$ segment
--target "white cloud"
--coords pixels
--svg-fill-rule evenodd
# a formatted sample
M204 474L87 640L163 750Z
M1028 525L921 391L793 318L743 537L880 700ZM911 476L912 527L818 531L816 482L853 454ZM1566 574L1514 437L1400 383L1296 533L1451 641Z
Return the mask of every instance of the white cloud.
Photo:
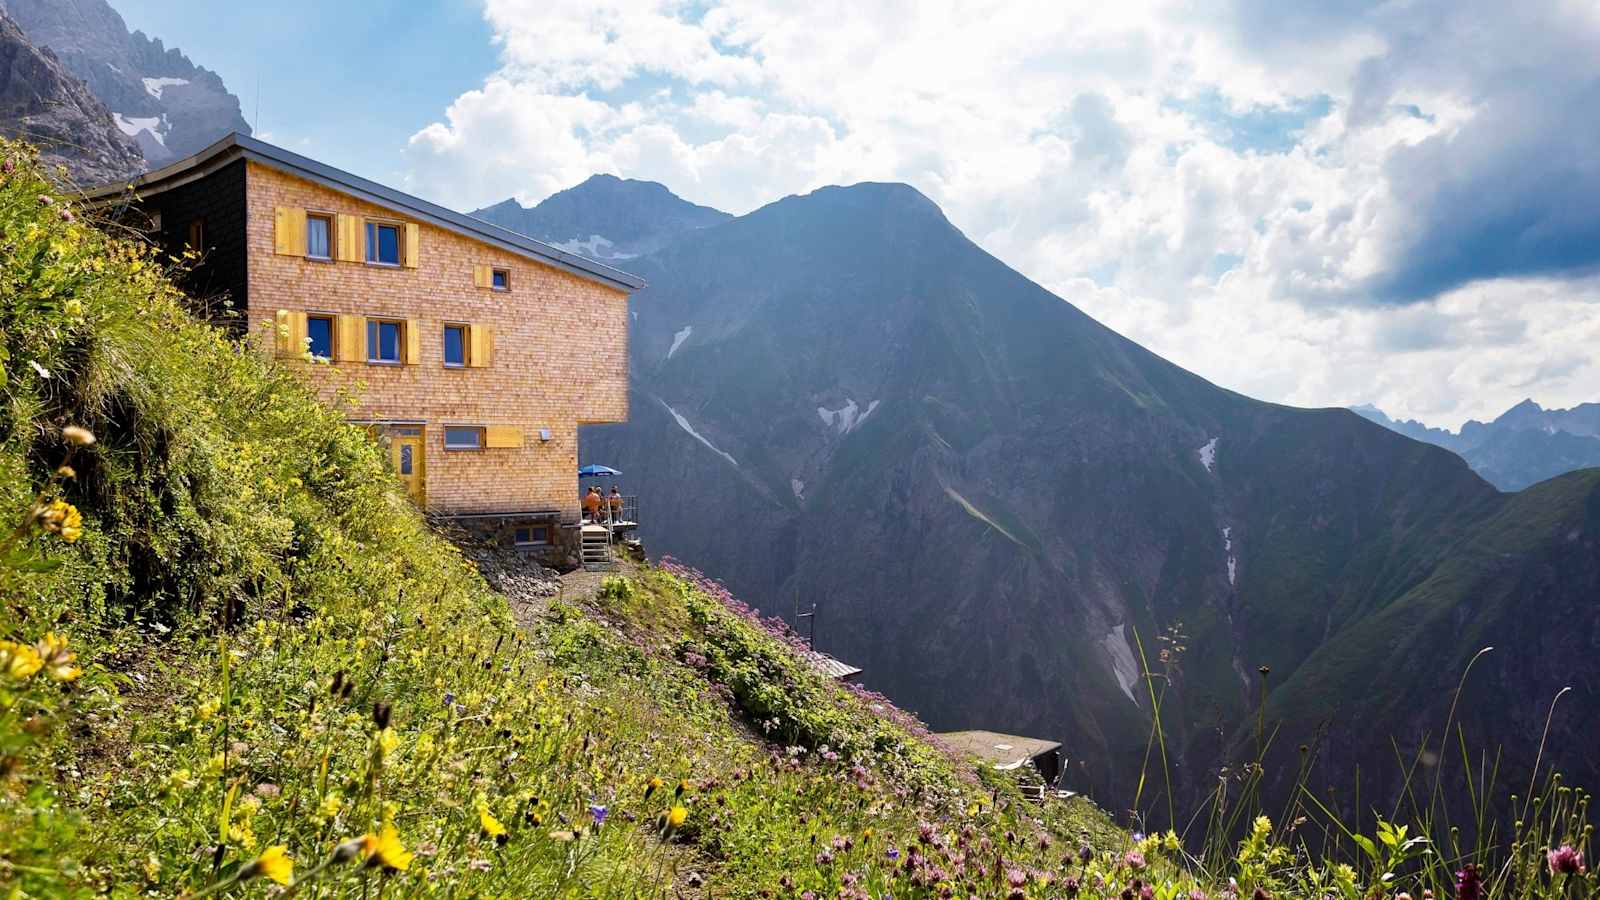
M1568 3L1494 4L1420 0L1350 15L1313 0L1244 0L1200 14L1188 3L913 2L793 4L776 0L487 0L485 13L501 51L501 70L410 141L410 187L464 209L514 196L530 203L599 171L662 181L689 199L740 214L789 193L862 180L904 180L926 193L976 242L1104 322L1217 383L1268 399L1316 406L1367 401L1439 424L1493 415L1528 394L1551 406L1600 399L1600 365L1593 356L1600 292L1583 275L1585 227L1600 233L1600 203L1551 211L1502 252L1493 239L1515 225L1521 196L1556 206L1556 192L1506 176L1510 163L1547 150L1579 187L1600 194L1596 125L1562 120L1588 96L1566 84L1597 84L1600 16Z

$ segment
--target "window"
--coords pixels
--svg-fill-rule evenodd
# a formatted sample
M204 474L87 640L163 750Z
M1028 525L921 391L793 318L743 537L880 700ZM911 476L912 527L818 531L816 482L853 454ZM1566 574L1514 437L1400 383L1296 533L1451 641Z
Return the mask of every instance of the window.
M389 363L401 363L402 322L382 320L369 320L367 324L368 358L369 362Z
M187 244L188 250L203 251L205 242L205 221L203 217L191 221L188 229Z
M494 290L501 291L508 291L510 275L509 269L499 268L492 269L491 285Z
M400 265L400 227L395 224L368 222L366 228L367 262L385 265Z
M521 526L514 529L514 543L519 546L530 546L547 545L549 541L549 533L548 526Z
M443 349L444 365L451 367L464 367L467 363L467 348L468 344L467 331L467 326L446 324L443 330Z
M307 316L306 331L309 351L312 356L331 360L334 355L335 320L333 316L312 314Z
M332 217L327 215L309 214L306 220L306 232L307 238L306 257L314 259L327 260L332 258Z
M402 445L399 449L398 474L405 476L410 476L414 474L414 449L413 445L408 443Z
M445 426L444 431L444 445L447 450L481 449L483 445L483 428L475 426Z

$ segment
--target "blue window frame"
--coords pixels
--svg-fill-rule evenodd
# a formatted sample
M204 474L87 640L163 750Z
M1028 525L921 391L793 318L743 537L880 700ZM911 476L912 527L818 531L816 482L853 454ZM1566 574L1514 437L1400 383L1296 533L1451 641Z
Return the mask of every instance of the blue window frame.
M466 365L467 342L467 326L459 325L445 325L443 335L443 349L444 365L454 367L462 367Z
M366 228L367 262L388 265L400 265L400 242L399 225L368 222Z
M492 289L500 291L505 291L509 290L509 269L492 269Z
M402 324L396 321L369 320L367 324L368 336L368 359L372 362L397 363L401 361L400 351Z
M327 359L332 359L334 354L334 343L335 325L333 316L309 315L307 319L308 350L312 356Z
M305 254L310 258L326 260L331 258L331 217L319 215L308 215L306 222L307 245Z
M444 431L444 445L447 450L481 449L483 445L483 428L475 426L445 426Z

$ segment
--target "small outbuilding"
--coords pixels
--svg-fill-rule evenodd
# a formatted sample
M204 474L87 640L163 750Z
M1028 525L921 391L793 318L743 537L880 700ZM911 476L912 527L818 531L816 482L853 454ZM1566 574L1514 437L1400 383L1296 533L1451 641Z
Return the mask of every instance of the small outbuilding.
M852 682L858 679L863 670L842 661L830 655L814 650L809 650L805 655L808 662L818 671L826 676L842 682Z
M981 730L968 730L942 733L936 735L955 749L974 755L998 770L1011 771L1030 763L1036 768L1046 785L1054 786L1062 771L1061 746L1059 742Z

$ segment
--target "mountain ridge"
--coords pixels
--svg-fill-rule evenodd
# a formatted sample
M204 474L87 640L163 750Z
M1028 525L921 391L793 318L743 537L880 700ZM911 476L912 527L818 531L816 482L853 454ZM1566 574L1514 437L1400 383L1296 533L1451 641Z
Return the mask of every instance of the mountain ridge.
M161 40L127 28L124 18L105 0L3 0L3 4L34 43L51 49L72 72L105 104L118 128L137 142L149 169L194 154L230 132L252 133L241 112L240 102L215 72L197 65L176 48L167 48Z
M659 247L664 238L683 229L707 227L732 218L729 214L682 199L658 182L627 179L599 172L577 185L554 194L534 206L526 208L513 198L468 213L480 219L525 234L569 252L582 253L597 259L627 259Z
M67 167L72 179L84 183L101 183L129 177L142 169L143 160L135 143L113 127L112 115L81 80L73 76L49 48L36 46L0 3L0 134L23 139L38 146L45 162Z
M1481 527L1518 504L1474 473L1460 456L1380 427L1345 409L1305 410L1257 401L1223 388L1150 353L979 249L913 189L869 183L786 197L710 228L675 229L660 248L628 262L651 285L636 298L631 350L636 404L629 424L585 429L581 460L617 466L655 511L641 529L649 547L716 573L770 614L821 601L818 646L866 669L865 679L940 728L981 727L1067 739L1077 785L1105 796L1129 796L1137 773L1118 760L1137 758L1150 728L1139 657L1154 659L1161 635L1181 626L1188 651L1169 706L1171 746L1190 776L1179 791L1208 790L1206 776L1253 732L1262 664L1275 673L1270 694L1318 649L1342 658L1358 624L1407 599ZM1402 692L1409 705L1372 723L1402 736L1443 712L1432 699L1450 686L1418 678ZM1388 746L1345 756L1354 765L1387 759ZM1570 610L1579 581L1543 601ZM1581 496L1595 487L1580 479L1556 489ZM1552 522L1519 525L1552 535ZM1580 522L1579 547L1595 541ZM1544 689L1533 679L1518 700Z
M1568 409L1545 409L1530 398L1523 400L1488 423L1469 419L1458 432L1429 427L1415 420L1396 421L1371 404L1351 408L1360 416L1411 438L1443 447L1463 456L1475 471L1504 491L1517 491L1564 473L1600 465L1600 403L1583 403Z

